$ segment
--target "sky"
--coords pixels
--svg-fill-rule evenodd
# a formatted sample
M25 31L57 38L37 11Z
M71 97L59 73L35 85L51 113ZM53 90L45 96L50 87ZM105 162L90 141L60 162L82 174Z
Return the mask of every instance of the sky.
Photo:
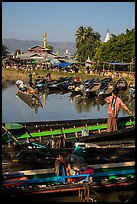
M86 27L90 26L93 30L101 35L101 40L103 41L106 35L107 29L112 34L119 35L125 33L126 29L132 30L131 29L135 28L135 2L2 2L2 38L7 39L30 40L34 40L43 41L43 33L46 32L47 36L47 42L76 42L76 32L80 26Z

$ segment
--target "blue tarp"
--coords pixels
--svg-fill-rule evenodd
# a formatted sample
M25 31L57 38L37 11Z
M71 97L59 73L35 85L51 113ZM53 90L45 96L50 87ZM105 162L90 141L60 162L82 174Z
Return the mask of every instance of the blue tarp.
M60 65L60 62L56 62L58 63L52 64L52 68L56 67L56 66Z
M54 67L59 65L60 63L61 62L57 59L54 59L49 62L52 64L52 68L54 68Z
M73 64L69 62L62 62L64 63L61 63L58 65L62 68L66 68L71 65Z
M109 64L114 65L120 65L121 66L130 64L131 63L127 63L115 62L109 62Z

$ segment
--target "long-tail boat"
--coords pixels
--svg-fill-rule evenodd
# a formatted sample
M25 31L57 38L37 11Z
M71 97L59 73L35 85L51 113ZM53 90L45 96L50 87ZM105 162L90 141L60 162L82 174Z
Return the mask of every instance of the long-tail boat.
M91 87L87 88L83 94L84 96L89 97L95 95L98 90L100 89L101 85L101 83L96 81L94 82L93 82L92 86L89 86Z
M80 196L80 190L84 189L83 193L85 194L84 200L89 202L90 196L90 192L95 193L97 189L105 190L107 189L112 190L117 189L121 190L125 187L129 189L135 187L135 162L133 161L115 163L111 163L92 165L95 171L95 172L92 176L92 183L90 179L91 175L89 174L81 174L79 173L74 175L70 175L68 167L66 162L64 158L59 155L58 159L56 160L54 168L46 169L42 169L24 170L16 172L3 174L2 193L3 197L17 197L22 195L24 197L31 195L35 195L64 192L63 194L68 191L78 190ZM78 182L74 182L73 179L77 177L82 179Z
M111 94L114 89L114 82L110 82L110 84L109 84L102 90L98 93L98 98L102 100L103 99L108 96L111 95Z
M125 78L123 78L123 77L119 79L115 84L115 88L120 91L121 90L126 90L128 86L128 84Z
M26 89L27 90L22 90L20 89L18 84L16 82L17 91L16 96L18 96L20 98L26 103L30 106L32 107L33 106L36 104L37 105L41 105L40 98L40 94L37 93L35 89L34 89L28 84L24 84L24 86Z
M18 197L22 196L27 199L30 196L53 193L61 193L65 194L65 192L79 191L79 196L82 190L85 195L82 200L88 201L90 200L89 193L90 191L96 194L96 190L112 190L117 189L121 190L125 188L132 189L132 191L135 186L135 163L134 158L135 148L122 148L118 149L112 148L92 148L94 147L86 149L84 155L90 165L94 168L95 172L92 176L92 182L89 181L90 175L88 174L83 175L83 174L70 175L68 167L65 159L67 155L66 154L66 149L69 154L72 150L72 148L64 149L64 156L62 150L60 148L56 149L50 149L50 150L56 158L50 162L52 162L51 166L48 164L47 168L44 168L44 164L47 163L46 155L44 156L45 160L43 164L43 169L40 166L38 161L37 164L37 168L32 166L32 162L36 163L35 162L34 152L31 152L32 157L29 163L31 168L25 169L26 165L23 167L14 165L9 167L9 169L4 171L3 176L2 193L4 198ZM77 177L78 178L82 177L82 181L74 183L72 179ZM96 160L99 155L103 157L105 161ZM42 146L37 144L33 144L39 146L41 150L49 150ZM111 158L112 157L120 155L120 159L115 158ZM110 156L110 160L104 158ZM26 158L26 156L23 151L24 158ZM95 155L97 156L95 160Z
M116 131L111 132L107 132L107 118L78 120L73 120L53 121L31 122L6 123L2 123L3 130L2 141L7 143L7 140L12 140L12 138L14 143L15 138L19 141L37 140L43 144L49 143L50 141L51 146L57 145L61 145L64 147L68 145L68 143L70 147L75 142L85 142L108 141L126 139L131 138L135 138L135 120L133 117L127 116L125 117L119 117L118 120L118 130Z

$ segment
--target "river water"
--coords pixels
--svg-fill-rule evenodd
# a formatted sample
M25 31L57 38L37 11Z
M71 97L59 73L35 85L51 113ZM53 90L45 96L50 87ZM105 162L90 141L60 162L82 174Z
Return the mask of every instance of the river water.
M2 90L2 122L25 122L30 121L28 122L41 121L45 121L64 120L83 119L87 119L106 118L107 116L107 104L100 100L95 99L95 97L89 98L86 99L78 95L76 96L72 96L70 92L68 93L54 93L49 95L43 94L41 98L42 108L41 106L36 109L34 107L32 108L23 101L23 100L16 96L17 89L15 85L13 85ZM135 113L135 102L134 100L128 101L126 97L128 93L128 89L125 93L125 91L121 92L120 96L125 104L129 107L132 112ZM119 114L119 116L127 116L129 112L127 112L121 108Z

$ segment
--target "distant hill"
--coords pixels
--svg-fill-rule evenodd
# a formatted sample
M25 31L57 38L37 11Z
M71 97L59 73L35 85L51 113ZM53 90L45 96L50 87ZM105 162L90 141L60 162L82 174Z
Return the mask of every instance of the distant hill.
M9 52L13 53L14 52L19 49L25 52L31 47L37 45L43 46L43 41L28 41L24 40L10 39L2 39L2 44L6 45L8 48ZM71 54L75 54L74 53L76 50L76 46L75 42L47 42L47 45L50 45L54 47L54 51L55 53L57 48L59 50L59 54L61 55L65 53L66 49L68 49Z

